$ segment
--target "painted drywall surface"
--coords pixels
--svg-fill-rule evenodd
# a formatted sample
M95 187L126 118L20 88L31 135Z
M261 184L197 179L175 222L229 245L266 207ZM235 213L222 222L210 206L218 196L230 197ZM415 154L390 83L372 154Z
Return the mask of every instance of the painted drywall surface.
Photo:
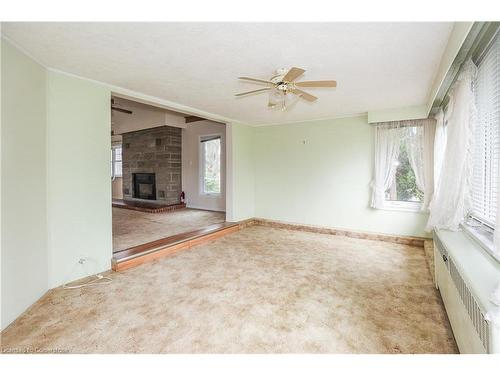
M430 112L437 94L452 64L464 42L474 23L475 22L455 22L443 55L431 88L426 108L428 113Z
M185 118L183 115L162 109L121 98L115 98L115 107L131 110L131 114L116 111L112 111L112 129L115 135L151 128L162 126L170 126L183 128L186 127Z
M255 216L255 157L256 153L255 146L255 128L244 124L233 122L227 126L228 161L227 165L228 175L228 193L226 217L226 221L238 221L248 219Z
M226 211L226 205L226 125L210 121L199 121L197 122L189 123L186 128L182 130L182 188L186 195L186 203L187 207L219 211ZM209 135L221 135L221 195L207 195L201 193L200 137Z
M7 42L2 39L1 77L2 109L1 122L2 176L1 183L2 199L1 218L2 245L1 262L1 329L5 328L20 314L48 290L47 217L46 162L46 70Z
M48 199L50 260L49 265L49 287L58 286L65 282L109 269L112 252L111 203L110 165L111 161L110 116L110 93L109 89L90 81L55 72L49 70L48 75ZM83 265L78 263L80 258L88 259Z
M401 235L428 236L424 231L427 214L420 213L380 210L369 208L370 194L370 182L372 178L374 151L374 127L368 124L365 116L325 121L309 122L298 124L261 127L256 129L255 140L255 216L267 219L362 231Z

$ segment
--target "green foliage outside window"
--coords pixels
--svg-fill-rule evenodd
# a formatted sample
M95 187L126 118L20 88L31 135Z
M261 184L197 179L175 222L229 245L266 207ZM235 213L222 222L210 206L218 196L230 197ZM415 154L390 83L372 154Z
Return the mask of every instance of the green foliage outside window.
M398 160L399 164L396 171L395 178L395 190L396 196L388 199L400 201L422 201L423 197L423 193L417 187L415 175L409 161L406 142L402 142Z

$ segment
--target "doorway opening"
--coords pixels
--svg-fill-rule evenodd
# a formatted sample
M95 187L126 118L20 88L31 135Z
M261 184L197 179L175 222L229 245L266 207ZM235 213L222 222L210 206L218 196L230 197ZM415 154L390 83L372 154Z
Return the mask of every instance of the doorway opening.
M111 133L112 155L111 176L113 209L113 250L114 258L148 249L152 243L178 242L183 238L190 238L194 235L227 226L226 219L226 145L226 124L220 123L113 95L111 102Z

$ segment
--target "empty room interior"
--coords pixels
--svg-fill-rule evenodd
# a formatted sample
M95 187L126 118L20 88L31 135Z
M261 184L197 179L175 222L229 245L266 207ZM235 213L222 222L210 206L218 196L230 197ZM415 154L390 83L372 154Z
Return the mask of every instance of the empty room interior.
M205 235L225 227L225 141L226 123L220 123L123 98L112 96L111 101L112 187L113 225L113 257L123 257L170 244L196 236Z
M499 22L358 22L296 23L156 22L1 22L1 246L1 353L172 353L489 354L500 353L500 43Z

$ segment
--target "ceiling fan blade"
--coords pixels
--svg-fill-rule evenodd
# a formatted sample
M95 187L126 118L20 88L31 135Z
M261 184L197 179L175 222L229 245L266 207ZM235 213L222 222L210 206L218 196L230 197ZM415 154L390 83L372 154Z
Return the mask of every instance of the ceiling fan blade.
M273 84L273 82L267 80L259 79L248 77L238 77L238 79L250 81L255 82L270 84Z
M258 93L270 90L272 88L262 88L264 89L260 89L246 92L235 94L235 96L242 96L254 93Z
M305 71L305 70L300 68L294 67L293 66L283 78L283 81L288 82L294 81L297 78L302 75Z
M307 81L297 82L296 81L295 86L300 87L335 87L337 86L337 82L333 80L328 80L326 81Z
M129 110L116 107L112 106L111 109L116 111L128 114L132 114L133 112Z
M312 102L318 99L318 98L306 92L299 89L293 89L289 91L297 95L299 95L306 100Z

